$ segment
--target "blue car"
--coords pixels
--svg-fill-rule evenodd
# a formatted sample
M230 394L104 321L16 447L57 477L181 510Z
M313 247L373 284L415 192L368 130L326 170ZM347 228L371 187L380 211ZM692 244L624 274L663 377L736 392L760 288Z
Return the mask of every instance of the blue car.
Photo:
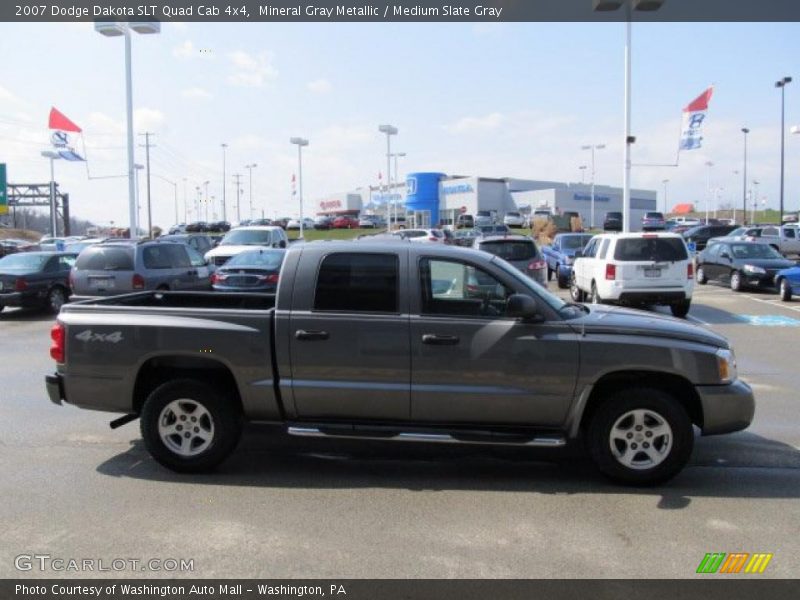
M783 301L791 301L793 294L800 294L800 266L795 266L778 271L775 276L775 283L779 291L780 296Z
M572 233L557 234L550 246L543 246L542 250L547 266L547 277L548 281L552 280L554 273L557 278L558 287L564 289L568 288L571 275L575 252L584 248L592 238L594 234Z

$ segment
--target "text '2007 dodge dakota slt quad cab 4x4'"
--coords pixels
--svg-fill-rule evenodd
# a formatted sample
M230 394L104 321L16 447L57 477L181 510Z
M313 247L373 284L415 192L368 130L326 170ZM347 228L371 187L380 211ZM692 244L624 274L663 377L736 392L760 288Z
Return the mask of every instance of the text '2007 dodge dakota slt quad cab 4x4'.
M46 378L50 399L85 408L125 414L112 427L139 417L144 444L158 462L176 471L195 472L215 468L236 447L244 421L281 423L289 434L406 441L449 442L558 447L581 438L600 471L620 483L643 484L661 483L678 473L691 457L695 425L706 435L746 429L754 415L754 398L748 385L738 379L733 352L725 338L700 327L666 316L621 308L565 303L497 257L478 251L435 245L363 242L315 242L294 246L288 251L275 295L174 292L144 292L65 305L53 328L51 354L57 363L57 373Z

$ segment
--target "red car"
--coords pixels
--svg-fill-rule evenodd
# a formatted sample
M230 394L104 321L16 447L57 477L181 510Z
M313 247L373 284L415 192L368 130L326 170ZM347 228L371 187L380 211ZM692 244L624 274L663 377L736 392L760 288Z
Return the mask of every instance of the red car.
M340 216L335 218L331 226L336 229L353 229L358 228L359 223L358 220L353 217L349 216Z

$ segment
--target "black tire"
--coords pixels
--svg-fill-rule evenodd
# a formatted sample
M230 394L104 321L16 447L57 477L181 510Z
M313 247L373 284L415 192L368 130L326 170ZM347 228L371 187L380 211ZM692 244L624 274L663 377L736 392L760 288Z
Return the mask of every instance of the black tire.
M578 287L575 276L574 271L570 280L570 296L574 302L583 302L585 299L585 293Z
M705 274L703 266L698 266L697 271L696 278L697 284L704 285L708 283L708 279Z
M241 410L233 397L225 394L205 382L189 379L180 379L165 383L155 389L146 399L140 415L140 429L146 448L157 462L173 471L185 473L197 473L211 471L224 461L235 448L241 436L242 420ZM177 400L185 400L201 407L208 413L212 425L207 446L196 454L189 456L180 454L167 445L159 430L159 426L162 414L169 405ZM176 433L178 439L187 433Z
M741 274L737 271L733 271L730 276L730 287L732 291L737 292L742 291L743 287L741 278Z
M48 293L45 303L45 309L52 314L57 314L60 312L61 308L68 300L68 294L65 288L58 286L53 286Z
M591 304L602 304L603 302L599 295L596 284L593 280L591 285L590 300Z
M558 288L563 289L567 289L569 286L569 279L559 274L557 276L557 282Z
M778 284L780 297L782 301L788 302L792 300L792 291L791 286L786 278L781 278Z
M671 304L670 307L673 316L680 318L684 318L688 315L690 308L691 304L691 300L684 300L677 303Z
M548 266L547 271L547 282L552 281L554 271Z
M650 486L666 482L680 472L690 459L694 441L694 432L692 423L686 411L676 398L665 392L654 388L641 387L621 390L610 394L594 411L587 431L587 442L589 453L600 471L615 482L627 485ZM612 438L612 432L620 432L621 428L614 426L626 423L625 414L630 415L633 411L640 411L648 415L642 430L638 431L632 425L630 433L635 441ZM669 435L656 435L648 438L644 436L658 421L654 416L668 425ZM644 452L664 453L652 467L647 467L647 462L654 462ZM631 462L638 461L635 466L628 466L621 461L631 452ZM645 450L644 443L652 444L651 449Z

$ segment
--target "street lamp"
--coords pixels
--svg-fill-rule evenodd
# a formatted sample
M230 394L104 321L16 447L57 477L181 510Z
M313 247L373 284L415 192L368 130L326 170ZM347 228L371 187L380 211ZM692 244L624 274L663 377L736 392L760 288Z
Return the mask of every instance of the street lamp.
M669 179L665 179L661 181L664 186L664 215L668 214L667 190L667 186L670 181Z
M227 222L226 209L226 149L229 145L223 142L221 145L222 150L223 160L222 183L223 183L222 190L222 220Z
M780 216L780 223L783 224L784 206L784 176L785 142L785 86L792 81L792 78L787 76L775 83L775 87L781 89L781 148L780 181L780 204L779 208Z
M590 220L590 229L593 229L595 224L595 150L605 149L605 144L598 144L596 145L585 145L580 148L583 150L591 150L591 197ZM625 217L622 218L625 222Z
M127 135L128 186L129 196L129 210L130 232L138 231L138 209L135 185L133 115L132 82L131 47L131 30L141 34L158 34L160 30L160 22L154 21L129 23L121 22L95 22L95 30L104 36L111 37L124 36L125 40L126 99Z
M387 146L387 190L390 194L391 188L391 144L390 140L392 135L398 135L399 129L389 124L379 125L379 132L386 134ZM397 205L395 201L394 206L394 220L395 227L397 222ZM390 218L390 226L392 220ZM392 229L391 225L388 229Z
M746 217L747 213L746 208L747 192L746 188L747 176L747 135L751 132L747 127L740 129L743 134L744 144L743 176L743 218L745 226L746 224Z
M394 159L394 176L395 186L398 187L399 185L399 181L398 158L406 157L406 152L398 152L390 154ZM391 190L390 192L390 198L391 196Z
M135 190L136 212L136 227L135 234L131 231L131 239L135 235L138 239L139 233L139 213L141 208L139 198L139 172L144 169L144 165L137 163L134 164L135 176Z
M298 186L300 206L300 220L299 238L303 239L304 235L303 210L303 198L302 175L302 148L309 145L309 141L306 139L298 137L290 137L290 143L298 146Z
M204 198L205 210L205 221L208 222L209 197L208 192L208 188L210 181L203 182L205 199Z
M760 184L760 182L755 180L753 181L754 191L752 196L753 206L751 218L751 225L756 225L756 214L758 199L758 187Z
M627 11L626 26L626 35L624 67L625 71L624 84L624 162L623 185L623 232L629 232L631 220L630 215L630 192L631 146L635 141L635 137L631 136L631 36L632 32L631 17L631 10L650 12L659 10L663 4L665 0L592 0L593 10L598 11L615 11L625 5Z
M588 167L585 165L581 165L578 167L581 173L581 185L585 184L585 172Z
M252 183L252 169L257 167L256 163L245 165L245 167L249 172L249 218L252 219L253 217L253 206Z

